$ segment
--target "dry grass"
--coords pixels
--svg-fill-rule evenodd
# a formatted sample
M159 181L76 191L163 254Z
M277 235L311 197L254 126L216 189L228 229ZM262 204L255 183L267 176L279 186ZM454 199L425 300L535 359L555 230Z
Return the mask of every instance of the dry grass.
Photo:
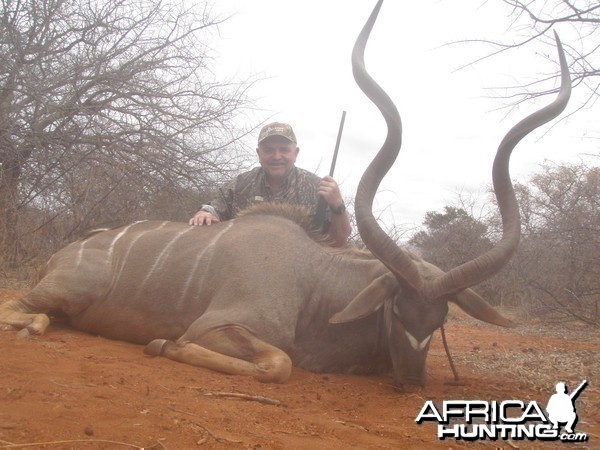
M575 389L584 379L588 381L588 385L577 399L576 404L581 423L589 424L596 420L597 412L600 408L600 390L598 373L600 375L600 329L575 322L566 323L559 326L546 323L539 319L521 323L517 310L504 314L520 324L516 329L506 330L479 322L461 313L453 312L451 321L466 324L470 327L485 329L493 328L498 338L493 341L482 342L474 341L470 351L457 352L453 357L458 368L474 368L480 374L507 380L520 386L524 392L543 406L554 391L554 387L558 381L565 382L570 390Z

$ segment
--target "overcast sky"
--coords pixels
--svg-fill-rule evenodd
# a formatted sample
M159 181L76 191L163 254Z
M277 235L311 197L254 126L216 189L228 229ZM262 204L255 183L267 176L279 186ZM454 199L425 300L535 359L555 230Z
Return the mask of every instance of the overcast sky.
M490 97L502 93L489 88L531 81L555 69L555 52L550 61L540 53L548 49L529 47L459 70L464 65L490 52L489 48L474 44L444 45L458 40L484 38L503 42L511 37L509 10L502 2L489 0L459 1L436 0L406 1L389 0L384 3L366 50L366 68L395 102L403 120L403 147L396 163L381 185L375 208L384 212L385 220L404 226L421 223L426 211L441 209L455 200L457 192L472 193L483 192L491 181L491 167L496 148L505 132L527 114L541 105L530 102L516 110L499 109L507 102ZM235 14L222 25L213 45L217 53L216 68L218 75L262 79L250 92L258 108L253 119L259 122L282 121L293 124L301 151L296 165L324 176L329 170L342 111L347 113L335 175L345 198L352 199L362 172L385 139L385 125L379 113L357 87L351 74L350 55L355 40L376 0L349 1L345 0L220 0L214 3L214 12L224 16ZM518 146L511 163L513 177L523 182L545 159L555 162L578 162L584 154L598 155L600 127L593 110L585 112L535 132ZM564 42L568 39L571 30L558 28ZM568 109L573 110L578 103L577 90ZM255 149L255 135L247 141L251 149Z

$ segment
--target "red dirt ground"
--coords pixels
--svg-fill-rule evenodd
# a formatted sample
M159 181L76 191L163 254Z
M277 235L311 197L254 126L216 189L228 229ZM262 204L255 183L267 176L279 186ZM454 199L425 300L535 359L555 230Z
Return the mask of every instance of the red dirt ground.
M535 400L544 407L558 380L573 388L586 378L589 383L576 402L579 419L576 431L588 433L589 441L576 448L600 448L600 394L598 383L600 345L597 332L573 328L558 330L538 324L507 331L460 317L451 318L446 327L446 334L463 384L458 386L447 384L453 378L438 333L434 336L428 360L428 386L401 393L395 391L388 376L367 377L311 373L295 368L290 380L282 385L263 384L248 378L223 375L164 359L144 356L142 346L109 340L52 325L43 337L28 339L18 338L13 330L0 330L0 448L96 449L141 448L171 449L208 448L330 449L443 448L489 447L494 448L569 448L570 444L522 441L468 442L452 440L439 441L432 423L416 424L415 419L426 400L462 399L467 400ZM224 393L236 393L278 400L279 405L220 395ZM0 289L0 301L17 297L21 292Z

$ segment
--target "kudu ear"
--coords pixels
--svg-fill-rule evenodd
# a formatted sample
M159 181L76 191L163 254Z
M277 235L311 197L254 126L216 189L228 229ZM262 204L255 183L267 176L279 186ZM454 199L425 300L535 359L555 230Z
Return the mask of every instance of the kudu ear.
M335 314L329 319L329 323L344 323L349 322L363 318L377 311L383 304L386 299L394 295L394 291L398 286L396 279L391 273L386 273L373 281L366 287L341 311Z
M501 315L478 294L471 289L467 288L459 293L454 295L451 301L460 307L464 312L477 319L492 324L504 327L511 328L516 327L515 323Z

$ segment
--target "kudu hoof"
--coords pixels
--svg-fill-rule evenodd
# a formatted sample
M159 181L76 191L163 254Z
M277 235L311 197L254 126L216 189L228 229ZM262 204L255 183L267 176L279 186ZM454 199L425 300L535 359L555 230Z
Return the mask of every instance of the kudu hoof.
M25 339L29 338L36 334L37 333L33 333L28 327L24 328L23 328L17 332L17 337Z
M156 339L147 344L144 350L145 355L156 356L161 356L163 352L164 348L168 341L164 339Z

